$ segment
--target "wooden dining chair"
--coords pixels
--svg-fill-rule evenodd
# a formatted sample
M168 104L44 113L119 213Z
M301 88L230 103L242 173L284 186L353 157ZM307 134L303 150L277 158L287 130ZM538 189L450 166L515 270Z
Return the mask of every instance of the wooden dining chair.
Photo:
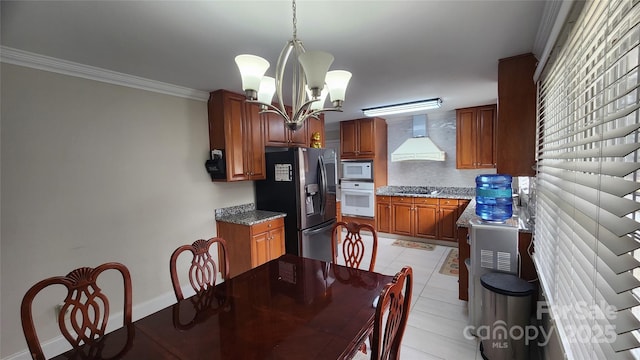
M365 257L366 247L362 238L361 230L365 230L371 233L373 239L370 254L368 271L374 271L377 252L378 242L377 234L373 226L366 224L361 224L353 222L338 222L334 224L332 231L332 253L333 261L337 263L338 257L338 247L340 241L342 246L342 257L346 266L359 269ZM346 229L346 233L342 230Z
M110 310L108 298L97 283L98 278L105 270L115 270L121 273L124 286L124 298L123 325L128 326L132 324L132 288L129 270L122 264L110 261L95 268L84 267L73 270L65 276L56 276L42 280L31 287L24 296L21 305L21 318L23 330L29 350L33 359L38 360L45 359L37 334L33 320L32 305L35 297L42 290L52 285L61 285L67 288L67 294L58 313L58 324L62 334L75 350L84 344L98 344L101 338L105 335ZM100 358L100 346L96 345L96 349L89 350L92 358Z
M170 257L170 270L172 282L175 294L178 301L184 299L184 297L180 284L177 268L177 261L180 255L186 251L190 251L193 256L188 272L189 279L191 286L195 292L199 294L216 285L218 269L221 273L222 279L229 279L229 263L225 240L219 237L215 237L208 240L198 239L190 245L184 245L177 248ZM215 244L218 246L219 261L223 262L218 268L210 252L211 247Z
M412 268L408 266L404 266L401 271L397 273L391 283L385 285L378 299L375 316L373 335L371 339L371 360L395 360L400 359L400 351L402 338L405 330L410 309L410 305L412 296L413 277Z

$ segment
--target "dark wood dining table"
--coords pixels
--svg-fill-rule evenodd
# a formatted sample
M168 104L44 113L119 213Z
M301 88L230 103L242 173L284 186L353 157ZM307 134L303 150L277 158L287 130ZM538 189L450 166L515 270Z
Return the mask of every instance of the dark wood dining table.
M373 325L375 314L374 302L384 286L393 279L389 276L306 258L287 254L223 282L203 294L192 296L108 334L98 343L64 353L54 359L102 358L125 359L241 359L350 359L355 355Z

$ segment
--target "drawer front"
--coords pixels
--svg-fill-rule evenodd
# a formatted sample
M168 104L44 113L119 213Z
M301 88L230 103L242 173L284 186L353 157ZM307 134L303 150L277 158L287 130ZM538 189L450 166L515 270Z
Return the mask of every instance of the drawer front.
M428 198L418 197L413 199L415 204L426 205L438 205L439 201L438 202L438 198Z
M390 196L386 196L378 195L380 196L376 196L377 202L380 203L389 203L391 201L391 197Z
M259 223L252 226L252 233L255 234L261 233L275 228L284 226L284 220L283 218L279 218L277 219L276 219Z
M391 201L393 202L391 203L400 203L409 204L413 204L413 199L415 198L409 197L403 197L393 196Z
M459 205L458 201L460 200L456 199L441 198L440 200L439 198L439 205L444 206L457 206Z

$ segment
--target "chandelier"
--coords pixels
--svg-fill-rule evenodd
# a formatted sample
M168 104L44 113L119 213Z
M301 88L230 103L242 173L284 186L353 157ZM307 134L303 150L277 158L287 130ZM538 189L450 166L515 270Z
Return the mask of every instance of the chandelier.
M296 1L292 0L293 18L293 38L287 42L279 56L276 68L275 78L264 75L270 65L268 61L258 56L246 54L236 56L235 61L242 76L242 85L247 101L260 104L260 113L274 113L280 115L291 130L298 130L307 118L312 117L318 118L320 114L326 111L342 111L342 105L345 98L346 88L352 75L349 71L339 70L327 71L335 58L330 54L322 51L305 51L302 41L297 38ZM287 111L283 97L283 80L286 66L292 52L295 58L292 64L292 71L291 114ZM328 93L332 107L323 108ZM274 93L276 94L277 102L272 104Z

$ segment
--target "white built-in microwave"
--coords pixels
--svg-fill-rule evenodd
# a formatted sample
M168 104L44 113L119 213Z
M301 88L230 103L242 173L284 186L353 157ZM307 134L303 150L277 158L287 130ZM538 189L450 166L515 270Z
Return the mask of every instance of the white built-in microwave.
M371 160L341 160L342 174L342 180L363 181L373 181L373 164Z

